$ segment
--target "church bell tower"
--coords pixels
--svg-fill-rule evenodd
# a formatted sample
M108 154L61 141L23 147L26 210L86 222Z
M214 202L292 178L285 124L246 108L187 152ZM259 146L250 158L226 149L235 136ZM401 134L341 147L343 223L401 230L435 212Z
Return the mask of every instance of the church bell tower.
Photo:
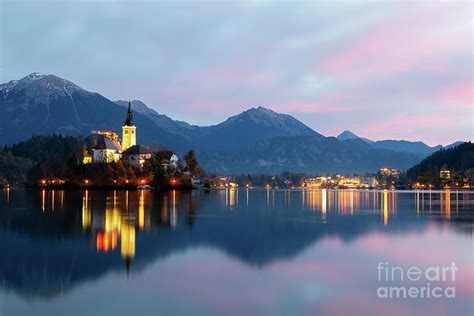
M128 105L128 109L126 119L124 124L122 127L122 152L135 145L136 145L136 127L133 122L133 115L131 111L131 102L129 101Z

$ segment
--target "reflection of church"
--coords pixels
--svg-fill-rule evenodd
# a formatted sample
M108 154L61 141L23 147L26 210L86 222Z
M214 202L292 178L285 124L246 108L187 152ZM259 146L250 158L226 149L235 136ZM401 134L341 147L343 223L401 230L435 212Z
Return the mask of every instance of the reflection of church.
M131 110L131 103L129 100L125 123L122 127L122 140L121 143L116 132L114 131L101 131L93 130L91 133L95 140L95 144L92 150L92 155L86 152L84 153L83 162L84 164L93 163L109 163L119 161L122 156L132 165L138 167L142 167L146 160L151 159L152 152L142 145L136 145L137 129L133 120L133 114Z
M159 208L152 207L152 199L158 198L150 192L145 190L131 191L113 190L105 194L105 202L103 192L84 190L82 194L82 230L89 232L93 239L97 253L120 255L126 266L127 274L136 255L136 249L137 235L151 230L153 227L159 231L163 229L176 229L178 222L178 205L189 214L193 213L193 203L189 195L180 195L179 191L172 190L159 197ZM193 218L191 215L187 220L188 225L192 225Z
M89 196L89 191L85 190L83 196L82 219L82 225L84 230L89 229L96 232L96 246L97 252L101 252L108 253L117 250L119 238L120 238L120 254L126 264L127 272L129 271L131 262L135 255L135 245L136 241L135 228L135 213L129 211L128 191L125 192L126 195L124 208L121 207L120 198L117 197L117 191L114 191L114 195L106 198L105 212L98 211L92 212L91 199ZM143 190L141 193L139 205L139 217L145 218L145 213L143 205Z

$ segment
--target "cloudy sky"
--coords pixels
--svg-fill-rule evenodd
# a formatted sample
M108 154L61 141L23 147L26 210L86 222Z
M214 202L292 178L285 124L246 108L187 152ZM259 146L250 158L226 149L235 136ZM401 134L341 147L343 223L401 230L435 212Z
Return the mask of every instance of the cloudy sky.
M251 107L262 106L293 115L317 131L326 135L335 135L345 129L373 139L396 139L423 140L432 145L473 138L473 4L469 1L303 1L299 2L279 1L47 1L1 0L1 82L17 79L35 71L54 74L72 81L88 90L99 92L110 99L140 99L161 113L196 124L216 124L228 117Z

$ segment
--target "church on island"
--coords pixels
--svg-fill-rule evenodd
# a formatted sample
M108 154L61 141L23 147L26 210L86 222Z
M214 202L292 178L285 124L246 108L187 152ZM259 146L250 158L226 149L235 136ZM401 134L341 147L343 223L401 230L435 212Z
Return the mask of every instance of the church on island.
M152 151L140 144L136 145L137 135L137 129L134 123L131 108L131 103L129 100L125 123L122 127L122 139L120 143L118 135L115 131L108 131L92 130L91 135L95 141L95 144L92 149L92 155L85 151L83 155L83 164L98 163L107 163L118 162L121 158L132 166L142 169L145 163L145 162L152 157ZM176 154L172 153L169 158L169 163L178 163L178 157Z

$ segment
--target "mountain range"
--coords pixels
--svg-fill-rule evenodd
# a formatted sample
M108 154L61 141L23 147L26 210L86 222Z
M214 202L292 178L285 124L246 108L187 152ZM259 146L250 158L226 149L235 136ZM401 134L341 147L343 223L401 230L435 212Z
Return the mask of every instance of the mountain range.
M292 116L278 113L263 107L251 108L216 125L206 126L198 126L175 120L154 110L139 100L133 100L132 105L139 142L147 145L167 147L181 153L192 148L195 149L205 170L216 172L235 173L292 171L313 173L332 172L348 173L374 171L383 166L403 169L407 169L431 153L442 148L442 145L431 147L421 142L413 142L402 140L391 140L375 141L360 137L349 131L345 131L337 137L325 137ZM92 129L112 129L120 132L125 116L125 111L128 101L120 100L114 102L97 93L88 91L69 81L53 75L33 73L23 78L0 85L0 125L1 145L9 145L36 135L56 133L68 135L89 135Z
M423 156L427 156L441 149L446 149L450 148L455 147L464 142L461 141L457 141L453 143L446 146L439 145L431 147L424 143L420 141L415 142L411 141L401 140L385 140L375 141L367 138L361 137L357 135L350 131L346 130L337 136L338 140L358 139L362 140L368 144L373 148L378 149L384 149L399 152L409 153Z

